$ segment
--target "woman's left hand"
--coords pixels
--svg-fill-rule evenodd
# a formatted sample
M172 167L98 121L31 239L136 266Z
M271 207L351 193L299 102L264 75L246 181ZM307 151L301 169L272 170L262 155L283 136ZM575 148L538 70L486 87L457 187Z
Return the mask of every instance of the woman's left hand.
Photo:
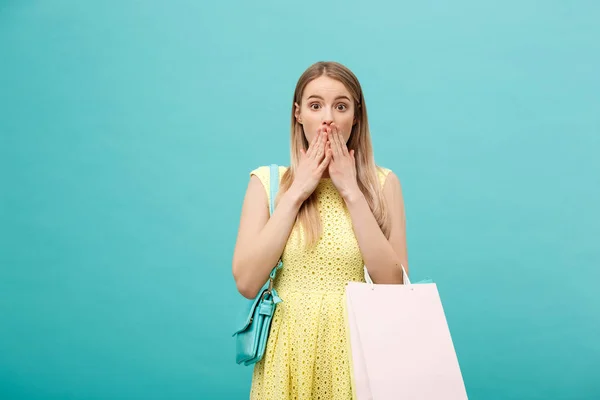
M350 198L360 193L360 190L357 181L356 164L354 156L354 150L348 150L347 146L342 134L339 130L338 126L332 123L329 135L329 147L332 152L332 157L329 163L328 170L332 182L337 189L343 199L347 201Z

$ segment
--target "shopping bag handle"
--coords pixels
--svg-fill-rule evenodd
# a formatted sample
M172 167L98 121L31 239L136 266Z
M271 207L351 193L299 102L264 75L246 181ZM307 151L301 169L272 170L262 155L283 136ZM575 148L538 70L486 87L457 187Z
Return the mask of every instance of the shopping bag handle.
M411 283L407 273L402 263L401 266L403 274L403 284L406 285L411 285ZM364 270L365 281L373 287L374 284L368 272L366 265L364 267L363 266Z

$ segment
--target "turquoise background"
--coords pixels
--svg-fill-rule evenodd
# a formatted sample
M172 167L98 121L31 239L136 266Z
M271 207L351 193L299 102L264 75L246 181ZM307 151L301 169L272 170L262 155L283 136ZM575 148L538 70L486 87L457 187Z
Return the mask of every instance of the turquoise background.
M600 4L596 1L483 1L425 2L136 1L1 0L0 9L0 399L247 399L251 369L235 365L233 333L241 303L231 273L231 259L244 192L252 169L272 162L288 164L289 120L294 85L304 69L317 60L338 60L354 70L364 86L378 164L393 169L401 179L406 203L409 255L413 281L430 276L438 283L470 399L599 399L600 358L600 158Z

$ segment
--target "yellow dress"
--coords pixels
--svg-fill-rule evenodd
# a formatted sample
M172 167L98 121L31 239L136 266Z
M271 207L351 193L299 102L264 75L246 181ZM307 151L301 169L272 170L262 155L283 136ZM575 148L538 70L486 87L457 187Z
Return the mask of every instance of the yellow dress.
M283 267L278 273L274 285L283 301L277 305L268 339L264 358L254 366L250 398L254 400L347 400L352 398L350 366L343 311L344 291L347 281L364 281L363 261L352 226L351 218L343 200L328 177L321 180L316 190L323 229L323 234L316 246L310 250L304 249L304 236L299 224L293 229L282 255ZM269 167L263 166L250 172L261 180L269 198L270 196ZM382 185L390 170L381 168L379 174ZM285 171L286 167L280 167L280 178Z

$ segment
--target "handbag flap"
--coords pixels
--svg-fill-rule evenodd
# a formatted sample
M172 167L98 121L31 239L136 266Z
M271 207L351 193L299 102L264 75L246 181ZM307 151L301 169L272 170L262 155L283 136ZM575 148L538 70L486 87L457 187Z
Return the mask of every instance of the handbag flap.
M265 288L264 286L256 297L252 300L248 302L249 307L245 313L246 317L244 322L240 329L239 329L231 336L234 336L239 333L247 329L250 324L255 312L256 308L260 304Z

